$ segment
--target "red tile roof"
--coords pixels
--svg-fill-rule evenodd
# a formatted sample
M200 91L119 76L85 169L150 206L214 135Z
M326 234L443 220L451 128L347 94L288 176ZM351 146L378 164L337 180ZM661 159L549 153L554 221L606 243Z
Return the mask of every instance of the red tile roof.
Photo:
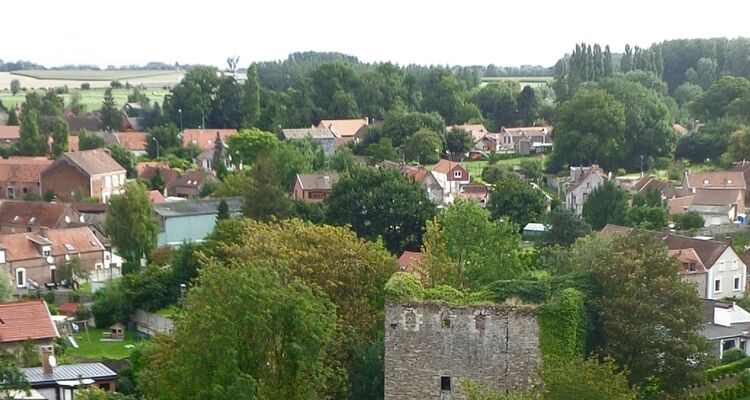
M38 243L50 245L52 256L59 256L70 253L86 253L90 252L103 251L104 247L88 227L80 227L76 228L47 230L46 237L36 233L21 233L0 235L0 244L5 248L6 254L6 260L9 262L34 259L43 257L41 251L34 243ZM66 249L66 244L70 245L72 250Z
M460 163L452 161L445 159L441 159L432 169L432 171L435 171L440 173L447 174L456 166L461 166L461 168L463 168Z
M124 174L126 170L113 159L107 150L103 149L90 150L66 153L48 168L55 168L62 162L66 162L72 165L76 166L86 174L90 176L101 174L118 172Z
M197 146L203 150L214 148L215 142L217 131L224 143L228 145L228 138L237 133L237 129L185 129L182 138L183 147Z
M20 126L14 126L0 125L0 140L4 141L7 140L12 141L20 139Z
M368 125L368 119L344 119L342 120L321 120L318 126L320 128L326 128L331 130L337 137L353 137L364 127Z
M404 251L398 259L398 263L402 271L403 270L411 270L422 261L423 254L420 252Z
M162 193L157 190L153 190L149 191L149 200L150 200L152 204L159 204L164 203L167 201L166 200L162 194Z
M0 182L40 182L41 171L54 162L44 157L28 157L16 156L5 159L0 158Z
M81 221L75 219L65 223L64 217L66 213L77 214L72 208L70 204L62 203L56 203L17 201L4 201L0 203L0 225L23 225L47 227L51 228L64 227L70 224L76 224Z
M71 152L75 152L79 151L80 148L79 143L80 143L79 136L70 135L68 138L68 151Z
M29 340L50 339L59 336L58 332L53 322L46 304L43 300L28 301L0 304L0 343L5 343Z
M131 132L118 132L117 136L121 145L127 149L131 151L145 151L147 147L148 133L144 132L137 132L133 131Z

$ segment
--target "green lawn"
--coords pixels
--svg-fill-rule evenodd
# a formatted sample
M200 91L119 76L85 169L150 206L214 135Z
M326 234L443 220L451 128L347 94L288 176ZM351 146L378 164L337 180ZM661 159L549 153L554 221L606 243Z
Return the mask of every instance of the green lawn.
M37 79L54 80L87 80L96 81L101 80L106 81L157 77L162 77L176 74L176 71L162 70L20 70L11 72L14 75L29 77Z
M482 86L492 82L498 82L508 80L516 81L522 86L529 86L535 88L546 85L552 82L554 78L550 76L551 77L547 77L541 76L543 77L488 77L482 78Z
M68 106L71 94L77 91L81 96L81 103L86 106L86 111L92 111L100 109L102 104L105 89L101 88L86 90L82 90L75 88L70 88L69 93L61 95ZM22 104L25 99L25 95L22 91L14 96L8 91L0 91L0 100L6 108L10 108L18 104ZM149 98L152 102L157 101L161 104L165 96L169 91L162 88L146 88L142 90ZM127 96L132 93L132 89L126 89L113 89L113 96L115 101L120 107L127 102Z
M72 356L80 356L95 360L108 359L112 359L117 360L129 357L133 349L124 347L127 345L133 345L135 341L131 332L126 332L125 340L121 341L105 342L100 341L104 330L89 328L87 337L86 331L82 330L75 334L75 338L80 348L76 349L71 346L68 347L68 353Z

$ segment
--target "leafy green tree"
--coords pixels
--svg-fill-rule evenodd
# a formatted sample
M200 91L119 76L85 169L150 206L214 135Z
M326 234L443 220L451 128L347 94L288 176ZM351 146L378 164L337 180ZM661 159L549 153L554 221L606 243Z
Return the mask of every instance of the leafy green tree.
M433 164L438 162L443 146L440 136L435 132L426 129L422 129L405 140L402 149L404 156L407 161L416 161L423 164Z
M163 194L166 186L163 176L161 168L157 168L149 182L149 190L157 190Z
M102 107L100 111L101 117L101 124L100 128L104 130L118 130L122 129L123 117L114 99L111 88L107 88L105 91Z
M705 226L705 222L702 216L698 212L694 211L689 211L682 214L675 214L671 216L675 224L675 228L678 230L690 230L703 228Z
M30 396L30 386L23 372L20 368L15 355L9 351L3 350L0 354L0 398L6 399L16 398L11 396L12 392L20 391Z
M723 117L730 113L734 105L737 105L750 98L750 81L744 77L725 76L717 82L709 87L705 92L691 103L691 108L694 115L705 122Z
M531 126L538 117L540 105L540 100L532 87L527 85L521 91L516 98L517 108L517 123L518 123L524 126Z
M392 169L377 170L358 168L341 177L330 194L324 201L327 207L328 221L337 225L350 224L352 228L359 236L373 241L382 238L386 246L393 254L398 254L407 249L415 250L420 247L426 221L432 218L436 211L434 204L428 199L425 191L413 180Z
M134 397L117 392L113 391L107 391L94 387L90 388L82 389L76 391L76 399L83 400L134 400ZM119 388L119 382L118 385Z
M217 221L218 222L222 220L230 218L230 214L228 204L225 199L222 199L219 204L218 207L218 211L216 219Z
M626 221L627 207L627 194L616 186L613 181L607 180L590 194L583 206L582 215L584 221L590 225L592 229L599 231L608 223L619 225L623 225Z
M521 259L521 239L516 225L508 221L494 221L490 219L490 213L474 202L458 200L455 204L446 209L433 220L429 222L422 251L426 262L422 265L426 273L430 278L430 282L424 282L430 286L447 285L457 288L470 287L477 288L496 280L517 278L525 272Z
M518 109L517 101L512 89L506 84L491 83L473 92L471 96L473 102L480 110L481 114L488 123L488 128L493 131L498 131L503 127L514 125Z
M638 390L629 384L627 374L623 372L612 358L606 357L601 361L596 356L586 359L580 358L545 360L542 370L542 375L544 382L544 399L555 400L566 400L570 399L593 400L603 399L616 400L634 400L638 398Z
M664 202L662 198L662 193L658 190L654 188L649 188L642 192L638 193L633 196L632 203L633 207L641 206L660 207L664 207Z
M187 284L192 282L198 275L199 263L200 265L202 259L198 253L202 250L202 245L194 242L184 242L173 252L171 263L173 278L174 282L178 284Z
M23 110L20 121L20 138L17 147L19 155L28 156L40 156L45 154L44 147L44 142L40 136L39 127L39 117L36 110L33 109Z
M728 156L734 161L738 161L750 159L750 127L743 125L742 127L730 135L727 151Z
M555 145L548 161L548 168L554 172L559 171L567 165L585 165L598 164L606 169L617 166L620 148L624 139L625 121L625 112L623 104L606 92L600 89L585 88L578 91L571 100L567 101L560 106L555 126Z
M515 177L511 177L495 184L490 196L487 207L494 219L508 218L522 229L527 224L531 222L540 222L546 211L546 199L544 193L528 184Z
M474 144L474 138L470 133L462 129L456 128L451 128L446 134L445 138L447 151L454 157L459 157L470 151Z
M171 124L162 125L154 127L150 130L147 142L147 153L150 158L156 158L158 145L161 156L167 151L181 147L181 142L179 136L179 131L178 127L170 123Z
M543 175L543 164L541 159L537 158L525 158L520 161L519 166L524 176L529 180L536 183L541 183Z
M390 138L381 138L379 142L371 144L366 148L366 153L370 163L375 164L379 163L385 160L396 161L400 159L398 149L394 147Z
M327 347L331 346L338 323L333 304L319 289L312 290L298 279L287 282L281 278L283 272L260 265L245 264L240 268L230 269L215 265L202 269L198 283L189 291L181 317L177 322L172 337L157 341L145 353L151 362L139 380L147 397L155 399L193 398L210 399L224 399L228 397L305 399L319 398L336 378L335 371L326 365Z
M242 125L247 128L255 127L260 117L260 87L258 81L257 67L254 63L248 67L246 74L246 80L244 88L243 98L245 111L245 117Z
M589 300L599 322L593 347L599 354L612 357L620 367L630 371L630 383L638 385L655 384L659 390L674 394L701 379L705 369L712 361L709 342L699 333L703 326L703 318L700 299L695 295L695 288L690 284L681 281L676 260L668 255L666 247L661 240L656 240L653 233L636 231L630 235L599 236L589 240L579 240L567 261L576 270L591 274L601 289Z
M682 106L687 104L698 98L703 94L703 90L700 86L687 82L682 84L674 90L673 96L678 105Z
M124 194L111 196L105 223L105 228L111 240L112 244L124 258L131 262L137 262L155 248L158 225L152 214L152 210L147 189L143 184L136 182L130 182L125 185Z
M565 207L559 206L552 210L548 217L547 224L547 232L545 233L543 241L546 245L553 246L557 245L566 247L572 245L578 238L591 234L591 227Z
M90 133L82 130L78 133L79 143L79 148L81 151L85 150L89 150L101 148L105 148L106 144L102 136L98 135L95 133Z
M235 157L239 157L239 161L246 165L252 165L260 153L269 153L279 145L279 141L276 135L270 132L262 131L256 128L251 129L242 129L237 134L233 135L229 138L229 154Z
M442 134L445 130L445 122L440 114L434 112L428 113L408 112L404 112L400 110L394 110L387 113L382 126L382 136L390 139L393 145L397 147L401 146L407 138L422 129L427 129Z
M19 126L20 123L17 115L15 109L12 108L8 113L8 118L6 122L6 125L11 126Z
M223 181L219 184L216 190L213 194L213 198L242 197L252 187L253 183L252 179L248 171L235 171L237 172L230 173L225 176Z
M0 303L8 302L12 300L14 292L14 288L12 287L12 283L7 275L3 277L0 277Z
M13 79L12 81L11 79L10 88L11 94L14 96L20 91L21 87L20 81L17 79Z
M263 154L258 157L251 172L252 180L254 184L248 188L245 194L245 201L243 207L243 214L247 217L262 221L267 221L274 217L278 219L283 219L292 216L292 202L287 193L281 186L276 167L268 155Z
M669 215L664 207L658 206L653 206L643 205L629 208L626 212L625 221L626 225L631 226L637 226L649 230L660 230L667 226Z
M134 154L122 145L118 144L112 144L107 146L113 159L125 169L128 178L134 178L137 176L136 165L136 160Z
M97 328L102 328L107 329L116 322L126 323L133 311L133 304L131 296L125 289L123 283L123 279L108 281L106 285L95 293L93 297L93 303L91 309Z
M327 160L329 168L335 171L342 173L347 172L353 169L359 165L359 162L354 155L350 147L342 146L337 149L334 155Z
M500 164L489 164L483 168L482 172L481 177L483 181L489 184L495 184L508 179L512 179L516 177L510 167L506 165Z
M322 149L313 142L309 140L302 141L283 141L270 152L270 157L276 169L279 181L284 190L290 190L298 173L307 173L322 169L325 164L325 155Z
M184 128L197 127L206 127L206 120L211 116L214 105L223 104L227 102L214 102L218 96L222 82L215 67L200 66L191 69L186 73L184 79L179 84L174 86L164 100L163 109L165 115L175 126L180 126L181 118ZM225 93L228 88L231 93L229 97L236 93L231 88L225 87ZM239 101L236 105L242 107Z
M61 116L56 117L53 125L52 136L53 141L52 148L52 153L53 157L57 158L58 157L68 150L68 138L69 132L67 123Z

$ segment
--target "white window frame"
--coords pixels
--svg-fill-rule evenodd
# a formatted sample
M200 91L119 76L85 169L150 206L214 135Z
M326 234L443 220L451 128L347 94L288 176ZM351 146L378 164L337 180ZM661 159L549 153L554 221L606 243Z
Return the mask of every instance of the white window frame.
M740 275L735 275L733 281L733 289L734 291L738 291L742 290L742 279Z
M120 184L119 179L119 175L113 175L112 178L112 182L114 187L119 187Z
M8 186L6 189L6 198L9 199L15 199L15 190L13 186Z
M736 259L732 260L732 265L731 269L734 271L738 270L738 261L739 260Z
M104 181L105 179L105 188L111 188L112 186L112 177L108 175L106 175Z
M718 293L722 291L721 289L722 287L722 281L720 278L714 280L713 288L713 292L716 293ZM718 290L716 287L718 282Z
M462 171L460 170L455 170L453 176L454 179L458 178L462 179L463 177Z
M16 286L16 287L21 288L27 287L26 283L27 279L27 273L25 268L16 268L15 272ZM19 281L18 276L19 278L19 272L23 274L23 280Z
M719 263L719 272L721 272L725 271L725 262L726 261L722 260Z
M98 270L103 269L103 267L104 267L102 263L96 263L95 265L95 269Z

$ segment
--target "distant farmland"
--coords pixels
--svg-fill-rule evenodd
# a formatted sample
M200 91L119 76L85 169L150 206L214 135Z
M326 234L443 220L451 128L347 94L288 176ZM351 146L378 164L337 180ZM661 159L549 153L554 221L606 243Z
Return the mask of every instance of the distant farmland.
M21 76L42 80L66 80L91 81L134 80L132 79L158 77L163 79L170 78L174 79L181 72L165 70L20 70L18 71L12 71L11 74Z
M69 103L70 99L70 94L76 92L81 95L81 103L85 105L87 111L94 111L100 109L103 101L104 92L104 88L95 88L88 90L75 89L71 88L68 94L64 94L60 95L64 100L66 107ZM25 101L25 92L19 92L14 97L8 89L0 91L0 101L7 109L21 104ZM152 102L156 101L162 104L164 97L169 91L160 87L158 88L146 88L142 91L147 95ZM132 93L132 89L113 89L113 96L116 103L121 106L126 103L128 94Z
M551 83L555 79L551 76L538 76L533 77L488 77L482 78L482 85L486 85L487 83L496 82L507 80L517 81L521 86L529 86L534 88L546 85Z
M83 83L88 83L91 88L99 88L108 87L111 81L116 80L124 84L128 83L133 86L142 86L152 88L171 87L178 83L184 75L184 71L137 70L23 70L10 72L0 72L0 90L9 90L11 81L18 80L22 87L29 89L46 89L66 86L71 89L80 88Z

